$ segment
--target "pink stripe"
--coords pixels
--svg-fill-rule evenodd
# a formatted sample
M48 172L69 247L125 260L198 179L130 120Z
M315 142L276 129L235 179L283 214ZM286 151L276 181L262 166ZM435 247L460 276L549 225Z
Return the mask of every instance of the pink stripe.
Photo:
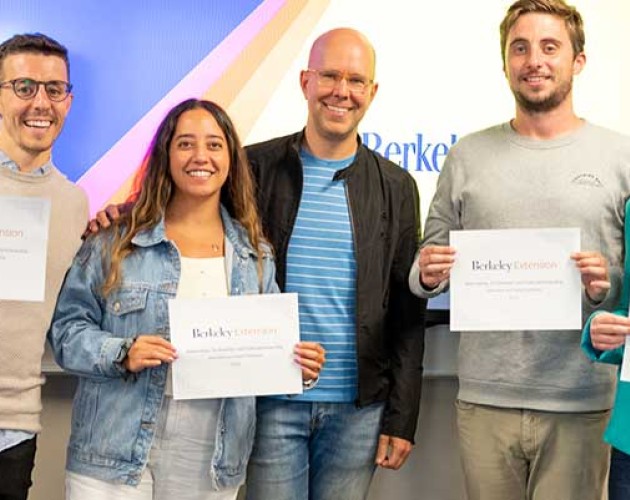
M77 183L85 189L89 197L92 214L105 204L134 172L141 163L149 144L158 125L171 108L186 98L202 96L228 68L251 41L275 15L287 0L265 0L232 32L186 76L79 179Z

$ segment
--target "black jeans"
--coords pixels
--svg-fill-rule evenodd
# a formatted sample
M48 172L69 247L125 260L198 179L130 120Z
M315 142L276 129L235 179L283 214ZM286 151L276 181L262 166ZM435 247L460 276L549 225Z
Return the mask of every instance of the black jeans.
M31 475L34 465L34 460L36 448L36 437L29 440L24 441L15 446L0 452L0 500L26 500L28 495L28 490L32 484Z
M612 447L609 483L609 500L626 500L630 499L630 455L624 453Z

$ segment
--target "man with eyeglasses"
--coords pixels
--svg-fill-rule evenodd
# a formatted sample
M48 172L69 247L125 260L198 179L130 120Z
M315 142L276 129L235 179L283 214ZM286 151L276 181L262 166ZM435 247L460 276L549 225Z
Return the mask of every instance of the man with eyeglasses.
M302 132L247 147L247 153L257 179L258 204L265 230L275 249L278 283L284 292L298 292L301 338L324 344L327 361L318 380L310 380L302 396L259 398L255 444L247 474L247 498L257 500L336 499L352 500L365 498L376 465L396 470L404 463L412 447L418 415L422 376L425 300L413 297L406 282L420 235L419 196L411 175L361 144L357 131L359 124L377 92L374 49L362 33L349 29L335 29L320 36L311 47L308 69L301 71L300 84L309 109L306 126Z
M43 34L16 35L0 44L0 198L41 198L50 200L50 213L46 254L45 292L43 301L0 300L0 500L22 500L27 498L34 461L37 434L41 429L40 419L42 374L41 363L46 333L63 278L80 244L88 213L87 199L82 190L66 179L52 163L51 149L62 128L72 100L67 49Z

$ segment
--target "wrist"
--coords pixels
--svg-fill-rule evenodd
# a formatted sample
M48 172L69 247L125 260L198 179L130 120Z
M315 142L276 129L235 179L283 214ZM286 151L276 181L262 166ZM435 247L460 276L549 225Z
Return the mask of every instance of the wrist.
M304 390L308 390L312 389L316 386L319 381L319 375L315 378L308 379L302 381L302 385Z
M422 274L420 274L419 279L420 284L421 288L427 291L432 291L436 289L439 284L440 283L438 283L431 285L427 284L423 279Z
M606 298L608 290L600 290L592 292L585 286L584 293L585 297L588 303L592 306L598 307Z
M121 344L118 352L116 356L113 361L113 363L117 370L125 377L130 373L126 365L127 365L128 354L137 337L132 338L124 339Z

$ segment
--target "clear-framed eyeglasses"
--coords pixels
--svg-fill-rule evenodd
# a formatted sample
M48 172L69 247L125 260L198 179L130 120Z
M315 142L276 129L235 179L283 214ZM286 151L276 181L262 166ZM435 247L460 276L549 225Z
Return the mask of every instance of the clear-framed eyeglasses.
M65 100L72 90L72 85L67 82L59 80L44 81L40 81L28 78L18 78L16 79L0 82L0 88L4 88L11 86L16 96L21 99L26 100L33 99L37 94L40 85L44 87L46 93L50 101L59 102Z
M360 95L364 94L367 90L374 82L364 76L357 74L351 74L346 72L342 72L334 70L318 70L309 68L305 71L313 73L316 75L318 86L323 89L333 89L345 81L347 88L351 93Z

